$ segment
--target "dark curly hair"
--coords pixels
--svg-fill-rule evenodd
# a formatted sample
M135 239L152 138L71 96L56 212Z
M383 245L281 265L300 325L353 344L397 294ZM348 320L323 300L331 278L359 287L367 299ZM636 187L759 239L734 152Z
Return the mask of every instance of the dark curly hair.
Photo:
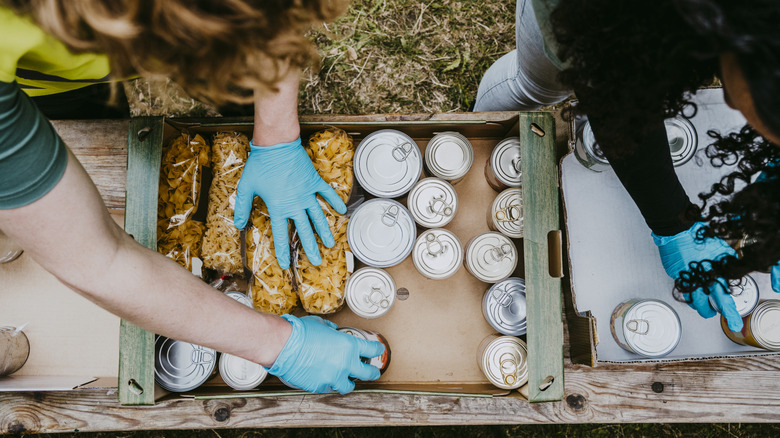
M580 102L572 111L609 121L611 130L600 135L599 146L616 157L625 156L638 146L637 140L664 119L680 113L693 114L697 108L689 101L690 93L711 82L719 72L719 57L726 53L734 53L749 86L759 118L775 134L780 134L780 29L780 3L776 0L660 0L656 1L562 0L551 17L561 50L558 54L568 67L558 76L561 82L574 90ZM726 135L709 132L715 143L707 147L707 155L714 166L737 165L735 170L698 197L704 202L690 213L709 223L698 238L717 237L737 244L739 256L693 264L677 279L677 289L686 295L700 287L710 286L717 278L737 279L752 271L766 271L780 259L780 148L764 139L747 125L739 132ZM760 182L751 183L762 170L765 178Z

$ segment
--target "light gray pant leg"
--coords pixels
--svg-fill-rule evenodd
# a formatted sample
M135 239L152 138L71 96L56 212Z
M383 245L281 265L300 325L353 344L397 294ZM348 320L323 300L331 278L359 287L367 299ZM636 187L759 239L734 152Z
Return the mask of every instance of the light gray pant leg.
M490 67L481 80L475 104L474 111L534 110L546 105L557 103L567 98L572 92L557 81L558 68L548 59L544 51L543 39L532 8L531 0L518 0L516 11L516 40L517 48L503 56Z

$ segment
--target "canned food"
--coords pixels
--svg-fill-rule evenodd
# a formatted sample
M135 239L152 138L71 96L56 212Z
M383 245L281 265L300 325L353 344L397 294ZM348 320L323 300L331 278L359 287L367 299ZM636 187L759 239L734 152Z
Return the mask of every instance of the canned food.
M5 327L0 327L0 352L2 352L2 358L0 361L0 376L7 376L21 369L28 359L30 351L30 346L29 341L25 334L19 328L7 326Z
M382 375L386 371L389 366L391 356L391 352L389 344L385 337L378 333L373 331L348 327L339 327L337 330L341 332L349 334L358 338L370 341L376 341L380 342L385 346L385 350L382 355L372 358L360 358L365 363L377 367Z
M626 350L648 358L658 358L666 355L676 348L681 338L682 331L680 321L676 312L667 304L658 300L650 299L633 299L621 303L612 313L610 322L612 335L617 343Z
M22 248L12 240L0 229L0 264L9 262L13 261L19 257L23 252Z
M496 197L492 204L491 208L488 212L488 227L493 231L499 232L511 238L523 238L522 193L521 189L515 188L511 188L503 191Z
M155 380L163 389L173 392L185 392L195 389L210 378L216 367L216 350L181 341L173 340L157 334L155 342Z
M527 346L525 342L513 336L501 336L493 334L484 338L479 345L477 355L478 366L490 383L499 388L508 390L520 388L528 382Z
M224 294L241 303L248 307L253 308L253 303L251 299L245 294L238 291L228 291Z
M762 300L755 308L752 312L742 318L743 324L743 329L739 332L733 332L729 329L725 318L721 317L721 323L723 330L727 337L736 343L743 345L747 345L771 351L780 351L780 300Z
M393 279L386 271L376 268L364 267L355 271L348 279L345 286L345 300L348 307L358 316L369 319L376 318L388 312L395 302L397 288Z
M483 296L482 305L483 315L488 323L497 331L505 335L514 336L519 336L526 333L526 287L524 279L517 277L511 277L490 287Z
M697 150L698 140L697 133L691 122L687 119L680 116L669 118L664 121L671 155L674 166L680 166L688 162L695 154Z
M755 308L759 301L759 294L758 287L754 279L748 275L738 280L729 280L730 296L735 302L737 312L743 317L751 313ZM714 298L710 293L709 302L713 309L718 309Z
M472 238L467 245L465 257L465 266L470 273L481 281L488 283L494 283L506 279L514 272L518 262L518 255L516 247L508 237L496 232L487 232Z
M382 268L393 266L399 264L411 253L416 237L416 225L409 211L402 205L395 200L376 198L363 203L354 211L347 227L347 236L349 245L355 257L366 265Z
M510 187L520 187L522 182L521 159L521 145L519 137L511 137L503 140L496 145L492 152L491 156L488 160L485 167L485 176L488 183L493 189L499 192Z
M468 139L459 133L450 131L438 133L430 140L425 149L424 162L427 173L431 176L437 177L455 184L463 179L472 166L474 157L473 148Z
M601 172L610 168L610 164L601 150L596 140L589 121L586 120L580 124L575 134L575 142L574 155L582 165L589 169L597 172Z
M437 280L449 278L457 272L463 262L463 248L461 243L454 233L445 229L437 228L425 231L420 235L415 244L412 254L413 262L419 273L428 278Z
M458 208L458 198L454 188L447 182L441 179L435 178L425 178L418 182L411 190L407 198L407 205L410 212L416 223L425 228L433 228L442 227L449 223L454 217Z
M226 384L232 388L238 390L250 390L255 388L263 382L268 374L267 370L261 365L233 355L224 353L220 356L218 369L221 377Z
M372 133L365 137L358 145L354 156L354 174L359 185L366 191L374 196L386 198L395 198L406 194L418 180L422 172L422 155L416 143L412 138L400 131L389 129L384 129Z

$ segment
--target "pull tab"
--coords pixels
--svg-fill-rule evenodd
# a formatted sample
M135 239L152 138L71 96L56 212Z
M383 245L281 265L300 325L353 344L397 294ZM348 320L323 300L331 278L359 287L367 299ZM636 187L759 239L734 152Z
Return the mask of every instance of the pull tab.
M737 280L728 280L728 284L730 291L730 295L734 297L740 296L744 293L745 289L745 282L741 279Z
M500 246L495 246L491 245L491 249L485 254L490 256L490 260L486 259L489 264L501 262L503 259L508 257L511 253L511 246L508 244L504 244Z
M497 221L502 222L515 222L521 219L522 212L520 204L512 204L502 209L498 209L495 213L495 217Z
M446 249L445 245L432 233L426 234L426 249L429 255L434 256L434 257L444 253Z
M369 294L365 296L366 302L375 306L379 308L385 309L389 307L389 301L386 296L380 287L372 286Z
M629 331L636 333L640 335L646 335L649 331L649 321L642 319L636 320L631 320L627 322L626 326ZM640 330L640 326L644 326L642 330Z
M192 351L191 358L192 363L196 365L205 365L214 361L214 356L209 352L200 348L197 348Z
M510 292L506 289L500 291L494 290L492 295L496 299L499 306L504 307L509 307L513 301L513 297Z
M512 159L511 164L512 166L519 175L521 172L521 160L520 156L516 156Z
M436 214L443 216L452 216L453 212L452 206L444 200L444 195L432 198L430 202L428 207L430 212Z
M405 142L393 148L392 153L393 158L398 162L402 162L406 160L413 150L413 146L409 142Z
M510 353L505 353L499 358L500 364L500 371L502 375L504 382L508 385L513 385L517 380L516 376L518 368L517 362L514 356Z
M381 221L384 225L388 227L392 227L396 225L398 221L398 215L400 211L399 207L396 205L390 205L385 211L381 217Z

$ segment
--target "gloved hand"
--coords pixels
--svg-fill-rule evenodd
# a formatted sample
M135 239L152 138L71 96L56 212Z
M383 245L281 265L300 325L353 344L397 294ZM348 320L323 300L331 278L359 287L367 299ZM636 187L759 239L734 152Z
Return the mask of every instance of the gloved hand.
M292 219L299 234L302 246L310 262L314 265L321 265L321 259L316 240L310 224L309 219L325 245L330 249L335 243L326 218L316 198L316 194L320 194L336 211L342 214L346 212L345 204L331 187L320 177L298 138L293 142L264 147L255 146L250 142L251 150L238 185L234 212L234 225L240 229L244 228L250 216L254 195L260 196L268 207L277 260L281 268L286 269L290 267L289 239L288 234L288 219Z
M780 293L780 262L772 267L771 274L771 286L775 293Z
M668 275L674 279L678 278L681 271L689 270L689 263L707 260L717 260L728 255L736 256L736 251L720 238L708 238L701 242L696 240L697 233L705 224L696 222L691 228L673 236L658 236L652 233L653 240L658 247L663 266ZM710 288L710 294L714 299L719 311L726 319L730 330L739 331L743 328L742 320L736 309L736 305L733 299L728 293L728 283L720 278L717 283ZM704 318L709 318L716 315L709 302L709 298L700 287L691 294L692 302L688 304Z
M365 381L377 380L380 376L380 371L376 367L362 362L360 357L371 358L382 355L385 347L381 342L369 341L336 331L337 325L315 316L309 316L298 318L291 315L282 315L292 326L292 333L278 357L268 372L282 379L293 386L315 393L329 393L334 391L345 394L353 390L355 385L350 377Z

